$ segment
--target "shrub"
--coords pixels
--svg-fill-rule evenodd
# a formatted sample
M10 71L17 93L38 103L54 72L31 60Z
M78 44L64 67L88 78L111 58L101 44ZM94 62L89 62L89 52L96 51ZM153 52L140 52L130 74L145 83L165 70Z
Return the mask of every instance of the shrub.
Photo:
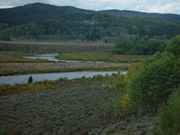
M112 100L112 104L115 116L116 115L121 115L126 116L130 114L127 112L132 112L133 108L131 105L131 100L128 94L127 93L127 75L123 75L117 74L118 75L111 76L111 80L109 84L108 85L110 89L120 89L122 95L116 99L114 99Z
M121 92L126 92L127 80L127 76L122 74L114 74L110 76L106 76L105 78L109 77L110 79L108 80L110 80L107 85L107 88L110 89L121 89Z
M174 37L168 45L167 44L166 51L167 51L172 53L177 56L179 56L180 54L180 35L179 35L175 37Z
M131 103L131 98L130 100L129 95L125 94L123 95L119 98L113 101L113 105L114 113L116 114L123 115L124 117L125 114L128 115L128 112L132 112L132 108L133 109L130 105L131 105L130 101Z
M94 74L93 79L103 79L105 77L102 75L95 75Z
M118 74L115 78L113 82L116 88L126 88L127 84L127 79L126 75L122 75Z
M179 69L180 62L175 56L170 53L165 52L167 53L158 54L156 55L152 58L139 65L139 66L131 69L130 71L130 75L128 75L128 94L130 97L132 101L133 106L138 109L136 111L142 113L147 112L156 112L160 105L166 101L168 97L171 92L171 88L176 88L179 83L180 77L180 67Z
M180 125L180 87L178 90L171 95L167 103L167 105L165 105L161 108L160 113L160 114L159 118L161 131L163 135L179 135L180 133L180 127L179 129Z
M35 91L33 92L38 91L45 90L54 88L55 87L55 83L54 81L50 81L46 80L44 81L39 82L24 84L20 84L10 85L4 84L0 85L0 95L2 95L8 93L18 92L23 91Z

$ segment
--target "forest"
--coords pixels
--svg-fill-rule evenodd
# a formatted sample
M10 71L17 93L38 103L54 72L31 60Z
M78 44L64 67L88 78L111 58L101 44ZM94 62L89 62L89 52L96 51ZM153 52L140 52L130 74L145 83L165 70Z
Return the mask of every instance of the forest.
M50 40L98 40L102 40L105 42L114 42L121 37L137 36L142 37L160 39L168 39L178 34L180 30L180 16L173 14L165 14L147 13L131 11L119 10L108 10L98 11L86 10L68 6L60 7L46 4L36 3L34 4L30 4L23 6L7 9L0 9L0 39L4 40L17 39L27 39Z

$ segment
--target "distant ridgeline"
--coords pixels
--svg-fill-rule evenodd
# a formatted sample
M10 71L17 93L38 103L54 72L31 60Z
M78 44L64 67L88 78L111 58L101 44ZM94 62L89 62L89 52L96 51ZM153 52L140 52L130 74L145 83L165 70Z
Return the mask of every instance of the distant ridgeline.
M180 33L180 15L170 14L164 14L148 13L129 11L111 10L97 11L85 10L67 6L62 7L49 5L47 4L36 3L34 4L30 4L13 8L5 9L0 9L0 40L8 40L16 38L19 39L38 39L45 40L43 39L58 40L72 40L76 39L83 40L103 40L106 42L113 41L118 38L124 36L134 36L156 38L166 39L174 36Z

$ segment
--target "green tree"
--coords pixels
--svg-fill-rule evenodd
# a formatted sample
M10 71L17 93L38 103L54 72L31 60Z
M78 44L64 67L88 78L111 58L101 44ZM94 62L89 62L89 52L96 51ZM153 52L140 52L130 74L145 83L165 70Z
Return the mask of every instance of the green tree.
M163 41L157 40L148 39L141 37L142 38L138 37L131 37L127 38L119 39L115 45L114 49L114 53L121 54L139 55L151 55L155 53L156 52L161 52L163 51L165 47L165 43Z
M176 92L173 93L170 97L166 105L163 106L160 111L159 119L160 123L160 127L162 134L163 135L179 135L180 133L180 127L179 129L180 125L180 88L176 89Z
M152 58L148 60L143 63L137 68L134 69L134 71L130 71L131 75L128 76L128 95L129 95L133 105L137 110L137 111L141 113L148 112L152 112L152 111L156 112L160 105L166 101L169 95L172 91L172 88L176 88L177 86L180 82L180 62L173 54L165 52L167 53L157 54Z
M180 54L180 35L179 35L175 37L174 37L168 45L167 44L166 51L167 51L172 53L177 56L179 56Z

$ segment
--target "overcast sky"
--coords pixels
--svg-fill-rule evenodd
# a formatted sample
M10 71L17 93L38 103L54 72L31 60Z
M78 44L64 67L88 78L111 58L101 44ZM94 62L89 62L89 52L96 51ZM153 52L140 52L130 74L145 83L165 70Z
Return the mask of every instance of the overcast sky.
M38 2L51 4L61 6L73 6L85 9L102 10L107 9L111 9L130 10L140 11L149 12L168 13L173 13L180 14L180 0L0 0L0 8L6 8L11 7L28 4L29 3L33 3Z

